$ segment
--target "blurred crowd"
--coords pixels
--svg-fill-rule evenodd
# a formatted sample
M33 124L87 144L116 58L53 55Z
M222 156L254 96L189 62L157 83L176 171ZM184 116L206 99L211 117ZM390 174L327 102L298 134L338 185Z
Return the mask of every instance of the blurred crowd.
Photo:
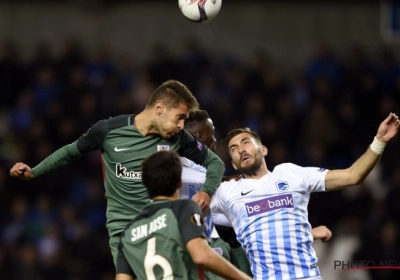
M55 150L74 141L98 120L121 114L137 113L144 108L152 91L165 80L172 79L180 80L189 87L198 99L202 108L208 111L216 127L218 141L231 129L241 126L250 127L258 132L269 150L266 163L271 171L276 164L291 162L304 166L317 166L331 169L348 167L368 148L380 123L391 111L400 114L400 65L389 48L372 53L357 45L349 47L345 57L337 57L329 45L321 44L312 58L300 69L291 69L292 65L276 65L273 58L262 50L254 51L251 61L242 61L230 53L216 55L196 42L188 42L180 54L172 53L165 44L154 45L145 63L139 65L134 58L124 55L112 54L104 47L89 51L81 47L76 40L65 41L62 51L55 55L53 47L44 43L38 43L29 59L22 59L18 45L4 41L0 49L0 279L51 279L113 279L113 268L105 223L106 204L102 182L100 153L93 152L58 170L29 182L22 182L9 176L9 170L14 163L20 161L33 167ZM312 226L325 225L333 230L333 240L318 251L324 279L347 279L344 275L334 278L323 273L333 269L333 260L395 260L400 262L399 225L400 201L400 136L388 145L378 166L364 184L351 189L329 193L312 194L309 206L309 218ZM359 279L400 279L393 270L372 270ZM234 173L226 150L221 144L216 151L227 164L226 175ZM351 239L346 254L337 249Z

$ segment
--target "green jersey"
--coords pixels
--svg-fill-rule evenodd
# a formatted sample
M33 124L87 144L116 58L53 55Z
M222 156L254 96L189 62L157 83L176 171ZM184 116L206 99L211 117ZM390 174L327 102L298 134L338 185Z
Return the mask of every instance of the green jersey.
M122 115L109 119L100 121L93 126L75 142L60 149L48 157L32 170L34 177L43 174L59 167L90 151L100 150L102 159L104 183L107 201L107 226L110 236L114 236L120 234L128 222L138 214L149 200L147 192L141 180L141 165L143 160L155 152L163 150L177 151L179 155L190 159L207 167L206 181L201 190L212 195L221 180L224 170L223 161L205 146L196 140L194 136L183 130L170 139L165 139L158 135L145 136L139 133L134 125L134 115Z
M194 202L190 200L178 200L174 201L162 200L149 203L143 210L126 228L121 236L117 257L116 272L132 275L134 279L194 279L204 279L204 274L203 270L195 264L186 248L186 244L191 240L198 237L206 238L204 222L201 216L201 211L198 205Z

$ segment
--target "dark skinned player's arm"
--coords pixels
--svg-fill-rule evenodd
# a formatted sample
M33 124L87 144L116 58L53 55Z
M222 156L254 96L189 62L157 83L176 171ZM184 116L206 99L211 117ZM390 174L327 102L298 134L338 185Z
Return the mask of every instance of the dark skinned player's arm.
M205 183L203 185L200 189L200 191L207 192L210 196L211 197L215 192L217 187L220 183L222 179L223 174L225 170L225 167L223 161L214 153L210 150L208 150L208 154L203 163L203 165L207 170Z

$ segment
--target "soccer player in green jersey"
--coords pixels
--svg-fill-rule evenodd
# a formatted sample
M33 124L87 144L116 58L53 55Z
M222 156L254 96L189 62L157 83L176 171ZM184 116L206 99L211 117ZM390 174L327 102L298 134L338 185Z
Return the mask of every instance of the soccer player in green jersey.
M138 214L149 200L147 192L142 182L142 175L140 170L142 161L155 152L162 150L178 151L179 155L187 158L207 168L206 180L203 186L193 199L204 210L208 210L212 195L221 180L224 170L224 165L221 159L189 133L184 130L184 120L188 117L189 112L198 108L197 100L186 86L177 81L170 80L165 82L154 91L145 109L137 115L122 115L100 121L95 124L76 141L57 150L32 169L27 165L20 162L15 164L10 171L11 176L25 180L29 180L54 170L74 160L89 151L100 150L103 166L104 183L107 201L107 227L109 232L111 252L115 261L120 234L130 220Z
M190 200L179 200L179 189L182 185L181 175L182 169L180 158L175 152L161 151L152 155L143 161L142 168L142 178L151 200L144 208L141 213L130 222L122 233L118 249L117 264L117 273L116 280L147 279L155 280L160 279L185 279L197 280L204 279L204 273L203 268L211 271L225 279L233 279L238 280L251 278L239 270L215 252L208 244L201 210L197 204Z

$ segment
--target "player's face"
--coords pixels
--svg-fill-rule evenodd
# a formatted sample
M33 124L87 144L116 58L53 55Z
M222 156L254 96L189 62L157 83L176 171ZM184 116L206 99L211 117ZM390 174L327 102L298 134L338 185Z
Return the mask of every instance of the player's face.
M169 107L171 108L164 107L161 112L158 119L158 127L159 133L163 138L168 139L176 135L180 130L184 128L184 120L188 117L189 113L187 105L181 103L176 107Z
M267 152L266 147L257 142L250 134L246 133L242 133L237 135L230 140L228 146L230 155L232 160L232 164L235 169L240 172L247 175L253 174L257 172L261 167L265 156Z
M216 149L215 129L215 128L211 119L207 119L207 121L206 122L202 124L201 131L203 132L201 142L209 148L210 150L215 151Z

